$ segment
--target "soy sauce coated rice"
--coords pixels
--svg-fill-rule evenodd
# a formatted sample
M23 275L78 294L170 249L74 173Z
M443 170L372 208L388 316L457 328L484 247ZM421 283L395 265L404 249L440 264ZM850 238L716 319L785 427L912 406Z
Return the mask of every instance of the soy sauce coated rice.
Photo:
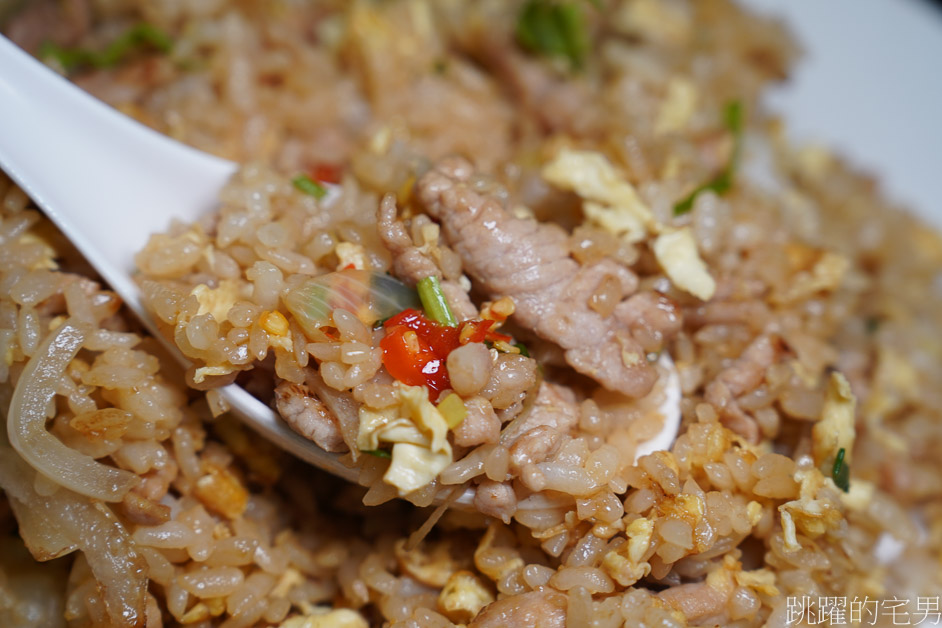
M244 164L222 193L219 213L154 236L137 259L145 299L194 366L184 373L147 337L17 186L0 180L0 392L13 443L0 439L0 621L4 625L451 626L787 625L790 599L909 600L909 612L942 590L942 470L936 451L940 445L939 236L881 199L874 182L820 148L792 148L756 99L767 84L785 78L798 51L781 27L723 1L559 3L580 13L590 46L579 62L519 39L520 15L551 10L543 3L397 1L380 3L124 2L27 5L1 23L5 33L35 53L46 39L65 49L100 50L142 21L171 35L171 50L133 49L112 67L79 67L70 78L99 97L170 136ZM382 344L393 328L340 308L312 333L283 298L308 280L353 267L413 284L434 275L458 321L491 321L499 337L464 344L443 358L451 386L440 394L394 380ZM358 466L362 487L350 487L279 453L233 420L215 388L234 379L281 410L299 431ZM633 460L636 445L657 430L661 354L670 356L682 387L682 431L672 449ZM436 469L411 490L388 472L403 441L361 428L376 417L397 418L422 444L410 452ZM736 139L722 118L732 102L744 111L743 149L729 188L705 191L678 217L673 210L690 192L731 167ZM135 483L106 503L96 479L68 480L77 453ZM421 541L435 498L473 490L475 511L448 509ZM453 390L465 413L438 433L428 413ZM20 436L43 424L71 453L52 453ZM78 352L47 379L33 377L72 341ZM301 173L323 186L324 196L293 183ZM574 172L598 174L607 184L589 187ZM48 408L15 402L48 393ZM834 480L850 469L846 493ZM495 242L495 228L515 237Z

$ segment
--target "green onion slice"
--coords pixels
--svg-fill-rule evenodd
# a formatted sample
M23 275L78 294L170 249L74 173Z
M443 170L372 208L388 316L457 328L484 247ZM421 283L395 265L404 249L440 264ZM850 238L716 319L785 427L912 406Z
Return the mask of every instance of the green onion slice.
M519 44L528 51L548 57L557 57L566 59L572 69L582 68L589 49L589 44L584 15L577 2L555 2L551 0L529 0L524 5L519 15L516 30L516 37Z
M427 316L432 320L441 324L451 326L456 326L458 322L451 310L449 306L442 290L439 278L434 276L430 276L419 281L417 285L418 295Z
M743 108L741 102L737 100L727 104L724 111L724 122L733 139L733 152L728 162L722 171L712 179L697 187L683 199L674 205L673 212L674 216L681 216L691 211L695 200L703 192L709 190L719 194L725 194L732 186L733 178L740 159L743 130Z
M832 478L838 487L845 492L849 492L849 465L845 464L845 448L840 448L836 456L832 469Z
M101 51L96 51L80 48L66 48L47 41L40 46L38 55L40 59L53 57L68 74L83 67L91 67L99 69L116 66L134 51L143 48L151 48L159 52L166 53L172 48L173 42L169 35L160 29L148 23L140 23L130 28Z
M316 181L306 174L302 174L292 178L292 183L296 189L317 199L323 198L327 193L326 188L320 183Z

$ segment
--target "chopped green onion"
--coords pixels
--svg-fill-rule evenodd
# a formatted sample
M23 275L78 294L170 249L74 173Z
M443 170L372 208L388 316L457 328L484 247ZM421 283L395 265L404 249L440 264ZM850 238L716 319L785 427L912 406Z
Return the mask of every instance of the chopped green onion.
M521 355L525 357L530 357L530 353L526 345L521 342L517 341L513 346L517 347Z
M327 191L322 184L316 181L306 174L301 174L292 179L292 183L296 189L317 199L323 198L327 193Z
M361 450L361 454L362 453L374 456L380 458L387 458L387 459L391 458L391 454L388 450L376 449L374 450Z
M865 327L868 334L873 334L877 332L879 328L881 321L879 317L873 316L867 318L865 322Z
M417 288L420 300L427 316L432 320L441 324L452 326L457 326L457 320L453 314L449 306L442 290L439 278L434 276L430 276L418 281Z
M733 177L740 158L743 126L743 108L741 102L737 100L727 104L724 111L724 122L728 130L733 135L733 151L731 157L722 171L712 179L695 188L690 194L674 205L673 212L674 216L679 216L688 213L692 208L695 200L701 193L709 190L719 194L725 193L732 187Z
M455 393L451 393L438 403L437 408L450 429L456 428L467 417L467 409L461 397Z
M845 492L849 492L849 465L844 463L845 453L845 448L840 448L836 456L832 469L832 478L838 487Z
M116 66L135 49L149 47L166 54L174 44L168 34L151 24L139 23L126 31L101 51L95 51L78 48L63 48L51 42L44 42L39 49L39 59L53 57L66 72L70 73L79 68L88 66L100 69Z
M519 16L516 29L516 37L521 46L530 51L544 56L565 58L574 70L582 67L589 48L589 44L584 16L579 5L574 2L555 2L551 0L530 0L524 4Z

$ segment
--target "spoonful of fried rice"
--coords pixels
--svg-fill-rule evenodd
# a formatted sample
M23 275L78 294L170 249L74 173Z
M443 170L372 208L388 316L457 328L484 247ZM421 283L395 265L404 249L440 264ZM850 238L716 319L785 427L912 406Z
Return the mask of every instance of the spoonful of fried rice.
M236 164L193 149L146 128L87 95L0 37L0 165L40 206L143 323L188 367L188 384L213 391L218 412L231 411L279 447L330 473L371 486L380 464L385 488L403 495L430 487L440 492L455 484L448 500L500 516L500 492L467 489L467 481L485 470L488 477L506 477L508 465L521 467L542 448L561 446L539 430L563 419L544 419L548 409L563 417L574 402L542 382L542 369L566 365L623 398L635 458L672 446L680 422L680 381L667 352L644 352L618 326L648 329L650 317L674 315L667 302L639 300L619 318L618 295L634 290L633 279L613 265L580 266L566 255L555 261L555 275L521 287L519 278L527 274L492 245L499 240L537 248L557 235L534 230L535 221L510 220L468 186L468 166L459 160L428 170L412 193L436 222L412 220L410 235L399 216L395 196L384 197L378 215L379 237L394 256L391 272L382 272L355 246L331 273L304 267L287 279L283 270L295 261L275 249L286 236L282 222L252 227L272 251L244 272L249 284L230 272L180 275L202 263L214 271L233 259L212 246L236 226L232 214L208 218L228 181L250 178ZM591 198L601 213L633 199L605 184L606 166L571 153L556 161L546 179ZM342 206L342 186L304 176L295 178L285 193L299 195L298 205L316 214ZM545 299L576 299L579 295L558 294L548 287L564 280L571 286L608 286L590 312L546 315ZM44 416L10 422L11 442L29 461L42 459ZM480 307L430 260L458 256L486 299ZM530 465L529 486L571 491L570 480L554 477L556 466ZM526 327L563 350L562 356L530 356L518 330ZM65 323L48 347L50 360L82 344ZM267 394L248 376L254 364L270 375Z

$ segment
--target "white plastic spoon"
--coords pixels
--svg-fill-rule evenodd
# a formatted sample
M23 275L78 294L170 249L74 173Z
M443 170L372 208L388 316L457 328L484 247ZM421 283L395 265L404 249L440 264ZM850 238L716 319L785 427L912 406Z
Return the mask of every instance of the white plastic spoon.
M174 218L189 223L215 208L220 190L238 168L234 163L201 152L162 135L125 116L77 88L0 35L0 166L44 211L155 336L185 363L185 358L159 333L153 317L142 305L140 292L132 277L135 270L134 255L144 247L150 234L164 230ZM358 472L342 464L339 455L328 453L290 429L276 413L236 384L220 389L233 413L276 445L315 466L353 482ZM665 420L659 433L639 446L637 456L672 446L679 422L680 383L671 360L665 355L660 363L669 373L658 410ZM454 503L468 504L473 496L469 490Z
M140 292L132 277L135 269L134 255L144 247L150 234L165 230L174 218L190 223L216 207L221 189L238 168L236 164L185 146L125 116L77 88L0 35L0 166L44 211L155 336L163 340L152 317L142 304ZM330 473L354 482L358 473L339 462L339 455L328 453L296 433L267 406L236 385L229 385L221 390L235 415L281 448ZM177 357L184 359L175 348L164 342Z

